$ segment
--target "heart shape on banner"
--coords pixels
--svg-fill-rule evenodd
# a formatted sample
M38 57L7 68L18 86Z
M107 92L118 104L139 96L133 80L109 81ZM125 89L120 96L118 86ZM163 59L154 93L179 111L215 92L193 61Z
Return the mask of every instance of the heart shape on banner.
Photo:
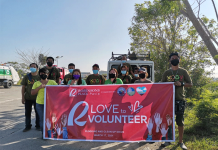
M137 87L136 89L137 93L141 95L141 96L146 93L147 89L146 87Z

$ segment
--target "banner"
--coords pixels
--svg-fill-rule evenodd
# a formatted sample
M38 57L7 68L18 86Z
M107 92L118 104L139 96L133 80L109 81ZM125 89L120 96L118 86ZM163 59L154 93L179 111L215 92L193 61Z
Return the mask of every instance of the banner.
M91 141L123 142L150 141L148 142L163 141L171 142L175 141L174 107L174 87L173 83L155 83L153 84L136 84L88 86L46 86L45 92L44 115L44 124L43 133L44 139L68 140Z

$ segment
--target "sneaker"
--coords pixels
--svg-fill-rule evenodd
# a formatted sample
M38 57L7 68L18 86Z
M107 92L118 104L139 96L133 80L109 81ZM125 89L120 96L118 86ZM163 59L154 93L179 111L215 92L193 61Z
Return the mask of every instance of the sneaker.
M23 132L26 132L30 130L32 128L27 128L27 126L24 130L23 128Z
M187 148L184 143L178 143L178 144L183 150L187 150Z

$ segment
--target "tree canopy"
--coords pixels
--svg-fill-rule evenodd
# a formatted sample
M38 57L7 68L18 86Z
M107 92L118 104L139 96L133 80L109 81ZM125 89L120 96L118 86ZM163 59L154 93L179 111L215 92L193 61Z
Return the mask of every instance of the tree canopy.
M129 29L129 34L132 40L131 47L131 51L138 53L150 52L151 56L151 60L155 62L155 80L160 82L163 72L169 68L169 57L170 53L174 52L178 52L181 57L181 61L180 66L186 69L190 72L197 69L204 69L209 66L213 65L212 57L206 46L204 42L190 20L180 12L185 6L182 4L178 5L178 2L170 2L166 1L154 0L153 3L148 1L141 4L135 4L135 10L136 14L132 19L132 25ZM216 24L215 20L210 20L204 16L200 19L202 19L210 31L213 31L214 36L218 34L218 29L216 28ZM202 75L206 75L206 71L205 73Z

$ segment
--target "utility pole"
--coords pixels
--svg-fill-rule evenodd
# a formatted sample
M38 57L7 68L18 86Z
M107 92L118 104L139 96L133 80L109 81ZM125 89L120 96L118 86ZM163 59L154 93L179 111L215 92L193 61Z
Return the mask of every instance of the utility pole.
M57 64L58 67L58 59L62 58L64 56L57 56L56 58Z

